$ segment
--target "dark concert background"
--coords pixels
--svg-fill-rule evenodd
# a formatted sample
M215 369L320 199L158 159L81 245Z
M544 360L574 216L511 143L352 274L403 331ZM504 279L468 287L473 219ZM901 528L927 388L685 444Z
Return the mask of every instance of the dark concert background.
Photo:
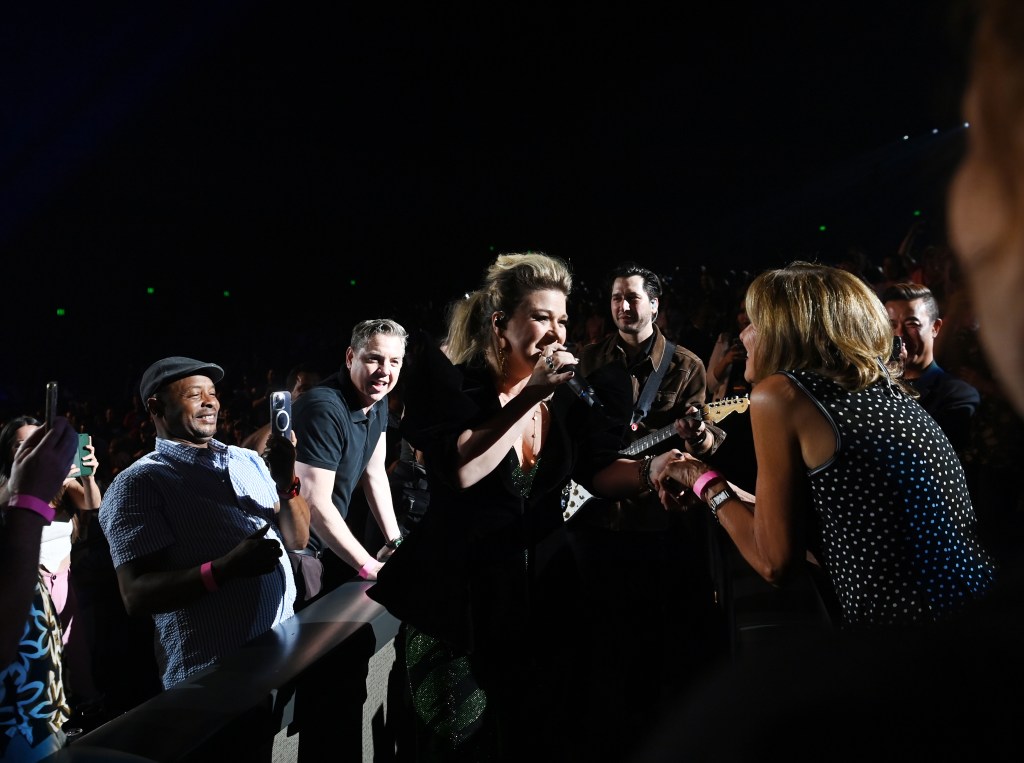
M5 414L42 400L45 380L56 377L71 390L124 395L148 363L165 354L184 354L234 365L286 367L311 357L339 364L353 322L384 315L436 332L446 304L476 283L497 252L539 250L569 259L578 278L578 300L591 299L604 268L631 257L665 274L677 294L696 287L701 268L756 270L799 258L834 261L855 246L879 262L917 221L934 240L942 237L945 184L964 143L959 104L969 18L956 2L715 4L506 3L417 5L345 4L339 8L223 0L169 4L33 5L8 10L0 31L3 52L0 233L6 284L3 312L7 338L0 404Z

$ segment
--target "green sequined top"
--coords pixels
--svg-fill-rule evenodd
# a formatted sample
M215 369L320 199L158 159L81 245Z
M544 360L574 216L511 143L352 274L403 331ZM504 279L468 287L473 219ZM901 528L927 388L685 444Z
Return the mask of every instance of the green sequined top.
M528 497L531 491L533 482L541 459L538 457L529 471L524 472L518 463L513 466L512 475L513 483L520 495L524 498Z

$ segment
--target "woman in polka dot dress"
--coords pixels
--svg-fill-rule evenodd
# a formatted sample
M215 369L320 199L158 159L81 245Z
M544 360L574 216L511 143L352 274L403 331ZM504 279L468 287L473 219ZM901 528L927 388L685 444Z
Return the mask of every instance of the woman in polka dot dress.
M992 556L978 542L975 516L960 462L943 432L899 379L899 362L891 360L892 333L886 312L874 292L861 280L842 269L802 262L760 274L748 289L746 301L751 324L740 335L748 354L746 379L754 384L749 408L758 468L755 497L741 492L706 464L688 455L668 465L656 479L666 508L686 507L699 498L708 504L747 562L767 581L777 585L802 564L810 549L835 593L844 627L869 627L933 622L945 619L990 590L996 577Z

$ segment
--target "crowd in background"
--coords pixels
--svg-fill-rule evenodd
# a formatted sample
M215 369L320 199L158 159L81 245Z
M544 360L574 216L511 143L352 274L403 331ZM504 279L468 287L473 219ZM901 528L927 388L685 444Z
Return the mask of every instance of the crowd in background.
M935 343L936 359L944 368L977 388L983 400L973 420L968 443L960 454L970 483L983 536L1000 558L1018 557L1024 522L1024 494L1011 472L1024 456L1024 421L1009 404L981 349L976 319L951 251L941 243L915 247L913 227L899 249L877 263L856 247L829 262L855 274L881 294L888 285L907 281L926 284L936 296L945 323ZM92 721L79 712L73 722L86 728L147 698L159 690L154 668L134 671L129 680L124 673L125 662L150 667L151 624L147 618L129 618L120 606L108 552L95 523L76 540L73 581L93 654L98 712ZM697 268L700 298L682 298L682 286L692 295L693 277L675 272L661 274L665 290L656 322L666 337L691 350L708 365L717 340L736 332L736 311L755 272L703 265ZM77 431L90 434L97 458L96 481L103 491L119 472L155 448L156 431L137 393L125 400L65 394L61 411ZM300 368L322 377L337 371L318 358L286 367L276 361L259 365L245 357L226 360L229 372L217 389L221 402L216 439L228 444L245 445L269 422L269 393L287 388L288 379ZM608 315L607 294L584 276L578 278L570 301L569 346L579 349L606 336L613 328ZM408 329L438 335L435 315ZM41 410L5 412L1 425L18 414L43 415ZM340 348L347 339L339 329L336 343ZM398 439L389 458L397 461ZM84 703L84 713L94 710L93 704Z
M937 299L944 325L935 342L935 358L943 368L974 386L981 393L982 403L974 417L969 444L960 454L966 466L979 476L1007 474L1024 454L1024 424L1011 408L980 347L977 322L954 256L944 243L921 243L923 225L915 224L896 250L874 259L862 249L852 246L845 252L823 260L856 274L881 294L888 285L905 281L927 285ZM736 310L750 281L758 272L705 264L661 273L664 290L657 322L666 336L696 353L707 366L719 336L736 332ZM337 370L329 365L344 342L347 326L340 322L335 335L323 341L331 347L322 351L307 342L310 356L293 363L294 354L284 345L280 359L242 354L224 359L227 374L219 390L222 406L217 438L228 444L241 444L268 421L268 394L286 388L286 375L295 367L306 367L324 376ZM77 430L92 435L100 465L96 477L104 487L120 470L153 448L155 432L138 396L113 397L62 394L64 413ZM581 347L605 336L612 328L598 274L578 273L570 303L569 346ZM411 331L424 330L437 337L441 310L433 304L417 316L398 317ZM100 386L108 390L135 389L137 379L116 380ZM8 401L0 425L17 415L43 415L41 410L10 410ZM684 298L681 291L691 293L694 276L700 282L700 299ZM978 485L1009 484L1009 480L978 479ZM139 357L139 372L152 359ZM1018 495L1018 512L1024 512Z

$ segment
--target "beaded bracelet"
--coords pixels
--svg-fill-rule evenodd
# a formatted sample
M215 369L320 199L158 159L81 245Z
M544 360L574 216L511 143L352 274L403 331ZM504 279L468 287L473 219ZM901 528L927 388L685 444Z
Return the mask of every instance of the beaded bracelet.
M650 474L653 458L651 455L646 455L642 464L639 472L642 483L646 485L647 489L653 492L657 489L651 479Z

